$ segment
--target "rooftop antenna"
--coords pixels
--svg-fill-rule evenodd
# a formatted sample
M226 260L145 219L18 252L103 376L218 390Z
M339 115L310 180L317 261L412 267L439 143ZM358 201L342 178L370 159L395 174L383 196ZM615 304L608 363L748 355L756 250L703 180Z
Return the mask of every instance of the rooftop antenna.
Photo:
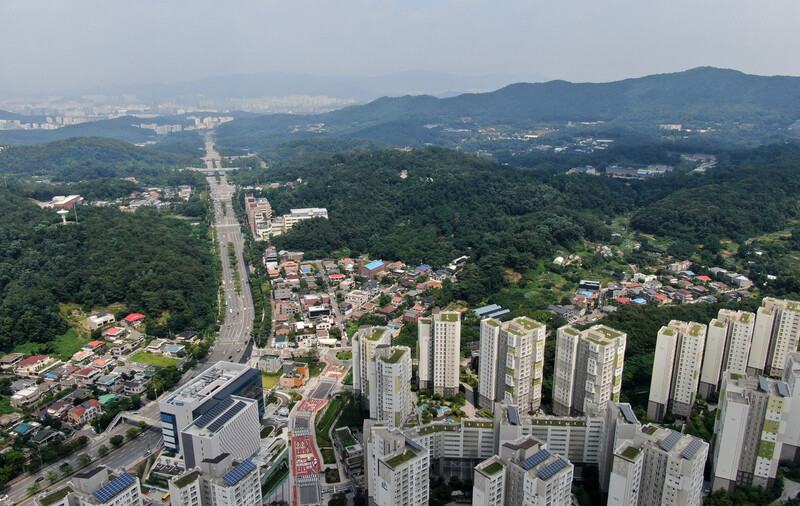
M62 222L65 226L66 222L66 215L68 214L68 210L64 209L61 209L57 211L57 214L61 216Z

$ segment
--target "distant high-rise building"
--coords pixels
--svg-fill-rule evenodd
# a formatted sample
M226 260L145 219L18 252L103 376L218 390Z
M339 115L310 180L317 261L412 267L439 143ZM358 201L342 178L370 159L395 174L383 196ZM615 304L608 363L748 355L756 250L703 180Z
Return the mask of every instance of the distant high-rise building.
M378 326L361 326L352 338L353 376L353 388L355 393L362 395L362 401L366 405L369 392L368 383L369 379L368 366L376 348L377 347L391 344L391 333L386 327Z
M585 410L584 403L590 401L600 410L604 410L608 401L619 401L626 339L626 334L602 325L596 325L588 329L580 331L568 325L558 329L557 336L553 393L553 412L557 415L567 415Z
M365 468L367 476L367 492L371 503L380 506L420 506L429 504L430 459L428 450L407 437L399 430L375 425L370 428L367 422L364 433L365 445Z
M459 392L460 340L461 328L460 313L453 311L441 311L436 307L430 317L418 319L419 370L419 387L446 396L452 396Z
M782 381L767 378L763 376L752 377L726 372L722 382L715 432L716 441L725 443L715 445L713 460L713 488L730 490L739 485L771 487L775 479L787 432L793 430L787 425L792 413L792 393L787 384ZM789 366L796 368L794 362L800 355L793 355Z
M705 325L694 322L684 322L673 319L668 325L661 328L658 333L650 389L648 407L648 419L661 420L668 412L686 418L690 416L697 392L707 328Z
M370 418L387 424L391 427L400 427L413 409L413 402L411 394L412 365L410 348L404 346L390 347L386 344L375 347L373 355L368 365L368 398Z
M519 317L507 322L501 323L493 319L486 319L481 322L481 355L479 375L479 404L492 410L495 400L515 405L525 412L538 410L541 404L541 391L546 331L545 325L526 317Z
M213 458L204 459L195 466L176 476L169 481L170 502L172 506L261 506L262 502L260 475L257 467L249 458L235 465L234 459L231 455L223 453Z

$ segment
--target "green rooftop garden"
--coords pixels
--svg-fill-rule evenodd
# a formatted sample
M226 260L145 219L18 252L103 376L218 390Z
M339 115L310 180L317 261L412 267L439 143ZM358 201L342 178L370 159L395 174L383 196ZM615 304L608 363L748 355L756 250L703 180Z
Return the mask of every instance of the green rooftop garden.
M657 430L657 427L648 425L642 428L642 432L646 433L646 434L650 435L654 434Z
M452 425L446 425L439 424L435 425L431 425L423 427L419 429L419 435L425 435L442 431L457 431L459 427Z
M530 330L542 327L542 324L536 321L526 317L522 317L518 319L517 318L516 322L528 330Z
M471 420L469 421L464 421L464 426L467 428L493 428L493 423L489 421L479 421Z
M548 419L532 418L530 420L531 425L550 426L565 426L576 427L583 426L586 424L582 421L574 420Z
M690 330L690 335L695 337L699 336L702 329L702 325L698 324L694 324Z
M742 314L741 312L740 320L741 322L746 324L750 322L750 313L744 312Z
M503 469L503 465L496 461L482 469L483 472L490 476L494 475L498 473Z
M374 328L371 336L367 336L368 339L373 341L377 341L378 340L383 336L386 331L386 329L382 328Z
M356 445L357 441L353 437L347 427L343 427L336 430L335 432L344 449Z
M396 348L391 356L384 358L382 358L383 361L387 363L394 364L398 362L405 352L405 350L403 349Z
M459 314L455 313L440 313L440 316L442 321L451 322L455 322L459 321Z
M674 336L674 334L675 334L673 330L669 328L665 328L662 330L662 334L669 336Z
M724 328L725 326L725 324L721 321L718 320L714 322L714 326L720 328Z
M622 333L601 325L597 325L592 329L603 334L609 339L615 339L621 336Z
M580 334L577 330L570 326L566 326L561 329L566 333L574 336L578 336Z
M631 460L635 459L637 455L641 452L639 449L632 446L628 446L622 453L622 456L626 458Z
M499 322L493 319L486 319L488 320L484 320L487 324L494 327L498 327L500 326Z
M193 482L201 475L201 471L192 471L192 472L173 481L173 483L179 488L183 488Z
M39 503L43 506L49 506L56 503L60 501L73 491L72 487L66 486L53 493L46 496L39 500Z
M417 455L413 452L408 450L403 453L393 457L387 460L386 464L393 469L406 462L414 458Z

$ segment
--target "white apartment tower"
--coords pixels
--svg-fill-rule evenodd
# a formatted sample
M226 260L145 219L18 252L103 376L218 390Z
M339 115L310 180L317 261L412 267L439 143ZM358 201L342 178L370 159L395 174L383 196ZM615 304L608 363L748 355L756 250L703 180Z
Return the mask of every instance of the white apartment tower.
M703 475L709 447L708 443L689 435L685 435L671 430L649 425L642 428L633 439L623 442L614 452L613 463L611 471L608 501L608 506L649 506L653 505L668 506L700 506L702 502Z
M757 376L765 373L768 354L772 337L772 331L775 319L775 312L771 309L766 308L762 305L756 312L755 326L753 330L753 335L748 362L747 374L751 376Z
M370 418L393 427L400 427L413 408L413 401L411 395L412 362L410 349L404 346L390 347L386 345L378 345L375 349L368 365L368 398Z
M510 321L502 323L490 318L481 322L481 356L479 376L479 398L482 407L492 409L495 401L515 405L524 412L539 410L541 403L541 394L546 326L527 317L519 317Z
M197 467L191 468L173 478L169 482L170 502L172 506L261 506L262 499L259 469L249 458L234 467L232 455L222 453L217 457L201 461Z
M362 326L352 338L353 370L353 387L356 394L362 395L362 401L366 401L366 397L369 393L368 384L368 365L376 347L382 345L389 345L391 341L391 334L386 327Z
M750 312L721 309L716 318L709 323L699 387L700 396L706 398L718 390L722 371L730 371L740 375L748 372L748 365L751 359L751 351L755 346L753 337L756 326L756 315Z
M648 419L661 420L668 412L686 418L690 416L697 392L707 328L705 325L694 322L684 322L673 319L668 325L661 328L658 332L648 406Z
M782 381L767 378L763 376L754 377L742 376L726 371L722 382L718 416L714 431L716 441L726 442L715 446L713 460L713 490L724 489L731 491L734 486L743 485L770 487L774 483L785 437L794 430L787 425L792 413L792 395L787 384ZM790 364L794 368L794 362L800 355L793 355Z
M430 461L428 450L403 435L401 431L380 426L371 426L368 421L365 425L365 469L367 476L367 492L371 503L380 506L420 506L429 504L429 483Z
M492 506L523 504L542 506L569 506L571 502L571 488L575 466L566 459L548 451L544 443L533 437L525 437L512 442L507 442L500 446L499 455L486 460L474 469L473 505Z
M453 311L441 311L436 307L430 317L418 319L419 370L419 388L428 389L432 392L447 396L455 395L459 389L460 339L461 328L460 313Z
M626 334L602 325L596 325L581 332L568 325L558 329L557 338L553 392L553 413L562 416L585 412L585 402L592 402L598 410L603 410L609 401L619 401L626 339Z
M768 357L768 375L775 377L782 377L789 354L796 352L800 333L800 302L789 300L774 299L767 297L762 300L762 306L775 313L772 336Z

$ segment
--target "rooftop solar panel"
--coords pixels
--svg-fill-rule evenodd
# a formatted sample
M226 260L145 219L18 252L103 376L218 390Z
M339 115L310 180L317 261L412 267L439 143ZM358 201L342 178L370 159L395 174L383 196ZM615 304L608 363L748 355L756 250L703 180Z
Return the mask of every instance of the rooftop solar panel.
M625 404L618 405L624 417L628 423L635 424L637 420L631 409L629 405Z
M692 438L692 440L686 447L683 451L681 455L683 458L689 460L693 458L696 453L702 446L702 442L696 438Z
M406 437L406 441L411 447L416 449L419 450L423 450L422 446L421 446L417 443L411 439Z
M245 403L239 400L237 403L217 419L212 423L208 427L208 431L215 432L222 428L230 419L245 407Z
M548 480L558 472L567 466L567 462L561 458L548 465L544 468L538 472L538 477L544 480Z
M682 435L679 432L671 431L669 435L660 443L660 447L665 451L670 451L674 446L680 439Z
M106 503L132 484L137 480L127 473L123 473L117 478L111 481L110 483L96 491L93 495L99 502Z
M788 397L790 394L788 388L788 386L782 381L778 381L777 384L778 389L780 397Z
M234 485L243 479L247 474L256 469L256 466L252 463L252 459L247 459L239 465L225 475L222 478L225 483L230 486Z
M759 383L759 388L764 392L769 392L769 388L768 383L766 378L760 375L758 379Z
M526 470L529 470L548 459L551 455L549 451L544 449L526 459L521 463L522 467Z
M519 420L516 408L515 406L508 406L507 410L508 418L509 422L513 425L519 425Z
M226 409L232 405L234 401L231 397L226 397L204 414L197 419L194 424L198 427L202 428L209 424L209 423Z

